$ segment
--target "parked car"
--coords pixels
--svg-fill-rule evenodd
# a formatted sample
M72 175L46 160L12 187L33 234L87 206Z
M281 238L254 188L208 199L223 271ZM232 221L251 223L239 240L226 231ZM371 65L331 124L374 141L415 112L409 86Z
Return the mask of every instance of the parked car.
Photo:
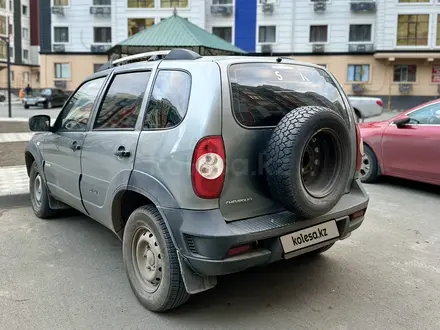
M364 119L372 117L381 115L383 111L383 102L381 98L374 97L354 96L348 96L351 103L356 116L357 122L362 122Z
M25 109L29 109L31 105L32 106L42 106L47 109L54 107L59 107L63 106L68 97L62 90L54 88L44 88L46 89L32 91L31 95L27 95L24 97L22 102Z
M326 251L361 225L370 199L358 179L362 156L362 142L346 95L326 70L318 66L280 58L230 57L203 57L191 51L174 49L161 60L152 60L153 53L136 57L138 63L125 64L134 57L127 57L87 78L70 97L51 128L48 115L30 117L29 124L32 131L42 131L33 136L25 152L25 159L30 182L30 196L34 213L41 218L51 217L59 209L70 206L108 227L122 240L123 259L130 285L140 303L151 311L164 311L181 305L193 294L213 288L219 276L306 254L315 255Z
M440 137L440 98L412 108L390 119L360 124L360 129L364 143L364 154L361 172L361 181L368 183L374 182L383 175L440 185L440 151L439 147Z

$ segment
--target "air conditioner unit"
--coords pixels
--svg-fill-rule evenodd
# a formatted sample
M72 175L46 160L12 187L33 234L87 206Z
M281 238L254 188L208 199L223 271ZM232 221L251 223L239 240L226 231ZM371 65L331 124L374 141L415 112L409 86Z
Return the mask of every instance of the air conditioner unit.
M272 3L264 3L262 7L262 9L263 13L268 14L272 14L274 11L274 4Z
M112 47L108 45L91 45L91 52L94 53L104 53L110 49Z
M314 11L317 12L322 12L326 11L327 4L326 1L316 1L318 2L314 2Z
M349 47L349 52L362 53L369 53L374 52L374 44L370 43L372 44L350 44Z
M110 15L111 13L111 7L109 6L91 6L90 9L90 14L97 15Z
M261 52L264 53L272 53L272 45L270 44L262 44L261 47Z
M352 91L355 93L363 93L365 90L364 86L361 84L352 84Z
M351 11L355 13L363 13L361 12L368 13L375 13L377 9L376 1L372 0L368 1L369 0L363 1L358 1L352 0L350 4Z
M402 94L410 94L412 91L412 86L413 88L412 84L405 83L401 83L400 85L399 83L399 92Z
M64 7L62 6L52 6L51 10L52 14L59 15L64 15Z
M53 51L56 52L65 52L65 45L63 44L53 44Z
M211 13L214 14L226 16L229 16L233 14L233 6L231 5L212 5L211 8Z
M325 50L325 45L323 44L313 44L312 49L313 52L316 53L324 52Z
M54 80L54 86L55 88L64 89L67 87L67 82L64 80Z

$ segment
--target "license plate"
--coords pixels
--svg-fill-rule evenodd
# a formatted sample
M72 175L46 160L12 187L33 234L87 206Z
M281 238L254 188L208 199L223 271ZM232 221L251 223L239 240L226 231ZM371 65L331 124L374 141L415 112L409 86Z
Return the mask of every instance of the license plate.
M318 244L325 241L339 237L339 231L336 224L336 220L333 220L311 227L280 237L281 243L283 247L284 253L288 253L292 252L311 246Z

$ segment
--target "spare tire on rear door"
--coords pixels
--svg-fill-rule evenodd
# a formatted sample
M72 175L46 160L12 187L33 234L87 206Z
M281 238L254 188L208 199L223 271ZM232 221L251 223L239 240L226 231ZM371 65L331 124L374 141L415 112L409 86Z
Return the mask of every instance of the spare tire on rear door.
M331 210L337 203L345 192L350 177L353 155L350 132L347 122L335 111L325 107L315 106L303 106L295 109L288 113L278 124L271 136L266 154L266 171L269 190L274 199L287 209L302 218L317 217Z

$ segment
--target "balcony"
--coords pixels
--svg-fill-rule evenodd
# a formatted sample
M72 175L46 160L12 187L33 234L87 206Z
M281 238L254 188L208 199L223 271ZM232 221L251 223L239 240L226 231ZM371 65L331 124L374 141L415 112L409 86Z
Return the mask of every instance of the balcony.
M94 53L105 53L112 47L109 45L91 45L91 52Z
M110 15L111 13L111 7L109 6L91 6L90 9L90 14L95 15Z
M349 48L348 51L352 53L373 53L374 51L374 44L370 43L372 44L349 44L348 47Z
M211 5L211 14L225 16L231 16L233 13L233 5L219 5L215 4L217 5Z
M321 13L326 11L327 5L327 1L323 0L318 1L314 2L314 11L318 13Z
M52 6L51 9L51 13L55 15L64 15L64 6Z
M367 0L363 1L357 0L351 0L350 7L351 11L355 13L375 13L377 9L377 6L376 1L372 0Z

